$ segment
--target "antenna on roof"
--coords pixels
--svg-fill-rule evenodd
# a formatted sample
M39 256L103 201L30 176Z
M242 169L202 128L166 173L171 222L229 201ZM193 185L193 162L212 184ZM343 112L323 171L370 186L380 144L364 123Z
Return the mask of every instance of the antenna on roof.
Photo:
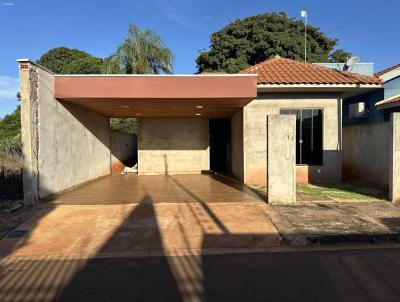
M304 29L304 59L306 63L307 61L307 28L308 16L308 12L304 10L302 10L301 13L301 17L304 18L305 18Z
M358 63L360 61L360 57L358 56L353 56L349 58L346 62L343 68L344 71L351 71L354 65Z

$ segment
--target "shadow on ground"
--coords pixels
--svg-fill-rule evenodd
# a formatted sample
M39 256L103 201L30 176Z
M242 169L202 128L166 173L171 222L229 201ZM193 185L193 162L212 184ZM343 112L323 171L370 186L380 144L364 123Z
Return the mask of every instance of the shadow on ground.
M172 178L173 182L192 200L186 205L193 214L195 223L202 231L200 242L201 249L199 254L190 253L192 240L178 216L171 217L177 222L177 227L172 230L181 247L186 247L188 252L181 248L177 249L174 240L167 240L161 230L168 221L159 221L156 205L147 193L143 196L143 200L127 215L92 257L86 258L69 255L45 254L47 246L43 246L43 255L11 257L2 260L0 274L0 301L273 301L400 301L400 285L397 281L400 270L400 249L345 251L244 253L218 255L205 253L211 247L217 250L226 246L227 241L239 250L245 246L256 246L273 234L233 232L230 226L223 222L211 206L178 179ZM159 255L126 256L122 251L138 252L138 237L146 246L146 250L161 251ZM37 225L45 214L49 214L53 209L49 208L34 219L33 225ZM146 226L141 225L141 220L147 220ZM29 235L24 242L29 245ZM14 251L22 246L14 246ZM88 234L88 243L92 240Z

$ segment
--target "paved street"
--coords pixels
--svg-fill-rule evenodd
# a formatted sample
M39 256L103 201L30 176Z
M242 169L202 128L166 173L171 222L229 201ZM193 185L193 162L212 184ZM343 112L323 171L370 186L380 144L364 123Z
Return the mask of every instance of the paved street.
M45 257L35 260L13 259L3 263L0 278L0 301L167 301L325 301L400 301L400 284L397 279L400 274L400 248L387 249L298 252L273 252L254 254L160 257L112 258L98 258L85 260L51 257Z

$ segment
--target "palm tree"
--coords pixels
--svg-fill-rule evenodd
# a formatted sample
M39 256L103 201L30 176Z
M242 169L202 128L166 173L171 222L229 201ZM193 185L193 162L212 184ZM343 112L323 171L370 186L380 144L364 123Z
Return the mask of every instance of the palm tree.
M168 74L172 73L172 68L174 57L170 49L165 47L161 37L154 31L147 29L142 30L135 25L129 24L128 34L123 43L117 48L116 53L106 60L105 72L110 73L116 73L118 70L127 74L157 74L164 73Z

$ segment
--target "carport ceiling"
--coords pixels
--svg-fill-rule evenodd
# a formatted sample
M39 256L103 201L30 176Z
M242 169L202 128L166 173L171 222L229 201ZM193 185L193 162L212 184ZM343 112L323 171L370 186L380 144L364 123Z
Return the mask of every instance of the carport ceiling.
M55 80L55 97L59 100L75 104L109 117L229 117L257 96L257 84L256 75L219 75L91 75L56 75Z

